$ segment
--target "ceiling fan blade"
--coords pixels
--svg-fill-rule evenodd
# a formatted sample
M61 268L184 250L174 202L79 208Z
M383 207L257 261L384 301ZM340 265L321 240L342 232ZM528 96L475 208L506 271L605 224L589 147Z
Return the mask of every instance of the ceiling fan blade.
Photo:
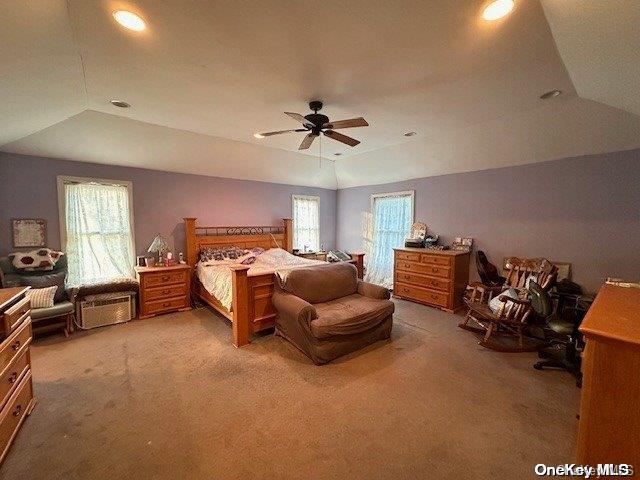
M305 125L314 126L313 122L310 121L300 114L291 112L283 112L287 115Z
M316 136L311 133L307 135L306 135L303 140L299 147L299 150L308 149L316 138Z
M309 131L306 129L292 129L288 130L278 131L259 133L257 135L261 136L258 138L282 134L285 133Z
M337 129L343 128L364 127L369 126L368 122L362 117L354 118L353 119L343 120L332 122L328 122L322 125L322 128Z
M335 140L353 147L361 143L361 142L357 140L332 130L328 130L323 132L324 135Z

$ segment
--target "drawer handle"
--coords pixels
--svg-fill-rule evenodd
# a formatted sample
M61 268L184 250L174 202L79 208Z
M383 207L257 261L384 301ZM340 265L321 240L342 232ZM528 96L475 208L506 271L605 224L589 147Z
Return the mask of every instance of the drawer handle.
M21 344L20 340L16 340L11 346L12 349L16 351L20 348Z
M408 280L410 277L409 275L404 275L404 278Z
M410 264L405 263L404 266L405 268L409 268L410 266Z
M13 416L16 417L20 415L22 408L22 406L21 405L17 405L12 413Z
M407 288L403 288L404 293L405 292L409 292L409 289Z
M18 374L17 372L13 372L8 378L8 382L11 384L14 384L17 380Z
M166 302L162 304L163 307L167 307L171 306L171 303L170 302Z
M168 276L163 276L160 278L164 281L166 281L170 279L170 277Z
M166 289L161 292L164 294L169 294L170 292L170 290L168 289Z
M433 272L438 272L439 270L438 268L434 267L432 269Z
M433 300L437 300L438 298L438 296L432 294L431 297Z

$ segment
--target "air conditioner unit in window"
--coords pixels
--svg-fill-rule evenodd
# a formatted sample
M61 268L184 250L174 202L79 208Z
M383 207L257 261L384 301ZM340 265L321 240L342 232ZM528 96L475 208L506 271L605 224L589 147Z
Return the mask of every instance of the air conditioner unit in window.
M84 298L80 303L79 327L83 329L87 329L126 322L134 318L136 314L135 309L135 295L126 293L111 293L107 294L90 295Z

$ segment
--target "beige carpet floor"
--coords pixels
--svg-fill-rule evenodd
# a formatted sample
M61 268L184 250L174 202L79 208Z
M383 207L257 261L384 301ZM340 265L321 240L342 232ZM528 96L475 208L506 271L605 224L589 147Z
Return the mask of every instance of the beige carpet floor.
M572 461L576 432L579 391L569 373L533 370L536 354L501 354L478 347L474 334L457 328L458 317L399 300L392 339L319 368L282 339L270 335L259 337L249 346L238 350L230 345L231 327L206 309L170 315L75 334L68 340L56 335L36 342L32 348L33 372L38 403L19 434L0 470L0 479L400 479L510 479L533 478L533 466L538 463L556 464Z

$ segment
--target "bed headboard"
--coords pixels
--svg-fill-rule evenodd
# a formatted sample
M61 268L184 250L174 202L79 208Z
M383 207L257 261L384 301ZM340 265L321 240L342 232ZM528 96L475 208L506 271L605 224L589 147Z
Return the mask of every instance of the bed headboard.
M266 249L279 247L290 252L293 247L293 232L291 219L283 219L282 225L276 226L200 226L196 225L196 218L184 218L186 241L186 262L193 267L198 262L198 254L202 248L213 247L236 246L247 249L257 247Z

